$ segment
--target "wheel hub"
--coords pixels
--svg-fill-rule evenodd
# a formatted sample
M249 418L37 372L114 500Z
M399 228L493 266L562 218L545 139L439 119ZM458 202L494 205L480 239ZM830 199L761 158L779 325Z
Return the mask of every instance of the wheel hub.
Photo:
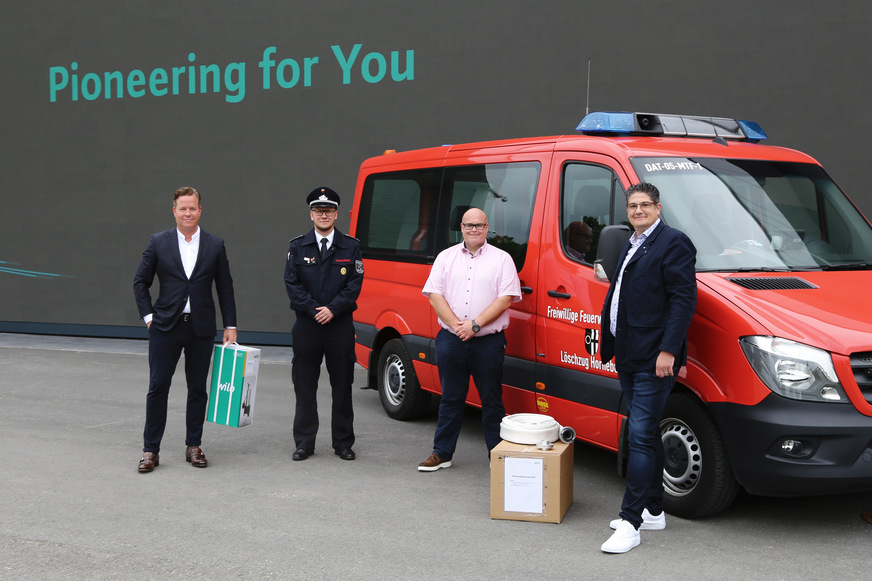
M393 405L399 405L403 400L405 393L405 369L402 362L398 356L392 355L386 362L384 374L385 376L386 395Z
M688 426L676 420L666 420L661 427L661 436L665 452L664 485L668 492L674 496L683 496L689 494L698 484L702 469L702 458L699 444L695 435Z

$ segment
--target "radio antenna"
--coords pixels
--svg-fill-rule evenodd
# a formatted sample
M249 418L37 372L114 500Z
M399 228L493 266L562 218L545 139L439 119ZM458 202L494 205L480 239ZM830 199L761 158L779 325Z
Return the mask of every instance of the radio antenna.
M589 114L589 103L590 81L591 60L589 57L588 61L587 82L587 92L585 102L586 100L585 107L585 115Z

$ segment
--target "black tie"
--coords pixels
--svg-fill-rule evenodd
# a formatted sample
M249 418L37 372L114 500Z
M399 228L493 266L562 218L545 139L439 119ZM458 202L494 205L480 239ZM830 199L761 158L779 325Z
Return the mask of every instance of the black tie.
M327 244L328 244L328 240L325 236L321 241L321 242L320 256L322 260L324 258L326 254L328 249Z

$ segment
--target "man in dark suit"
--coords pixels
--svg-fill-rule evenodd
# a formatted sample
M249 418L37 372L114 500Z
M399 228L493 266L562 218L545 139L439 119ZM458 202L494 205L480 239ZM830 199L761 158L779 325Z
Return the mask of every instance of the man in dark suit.
M148 327L150 380L147 399L143 454L138 467L139 472L151 472L159 463L159 452L167 417L167 399L172 378L183 349L185 354L185 370L188 390L186 416L186 460L196 467L207 467L207 461L200 447L208 397L207 378L216 330L216 312L212 291L214 282L225 328L223 338L224 343L236 341L236 315L233 285L223 240L200 229L198 225L202 211L199 193L194 188L184 187L175 192L173 208L177 227L152 235L134 277L134 291L139 312ZM159 296L154 303L149 290L156 274L159 280Z
M322 360L326 361L332 392L331 439L335 454L344 460L354 460L356 456L352 448L355 441L353 426L352 385L355 362L355 333L352 315L362 286L364 270L359 242L335 228L340 198L331 188L321 187L311 191L306 200L314 226L309 232L290 241L284 273L284 278L291 309L295 312L296 318L292 331L293 362L292 377L296 399L293 433L295 442L294 461L303 461L314 453L319 421L316 396Z
M627 217L635 230L618 260L620 267L613 279L603 307L601 334L601 360L606 363L614 356L623 395L628 405L628 432L629 454L625 493L619 518L609 524L616 531L600 548L609 553L625 553L640 543L639 530L659 530L665 527L662 478L664 459L659 423L676 375L686 361L686 336L696 305L695 248L687 236L660 221L660 193L653 184L640 183L630 187L627 193Z

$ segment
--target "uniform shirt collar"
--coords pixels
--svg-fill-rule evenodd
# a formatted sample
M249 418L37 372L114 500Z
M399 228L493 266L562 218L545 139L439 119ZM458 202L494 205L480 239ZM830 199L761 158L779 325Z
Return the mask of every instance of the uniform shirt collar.
M314 230L315 238L316 242L320 248L321 239L326 237L328 241L328 247L331 247L335 238L336 230L334 227L329 234L325 236L321 234L316 230Z

